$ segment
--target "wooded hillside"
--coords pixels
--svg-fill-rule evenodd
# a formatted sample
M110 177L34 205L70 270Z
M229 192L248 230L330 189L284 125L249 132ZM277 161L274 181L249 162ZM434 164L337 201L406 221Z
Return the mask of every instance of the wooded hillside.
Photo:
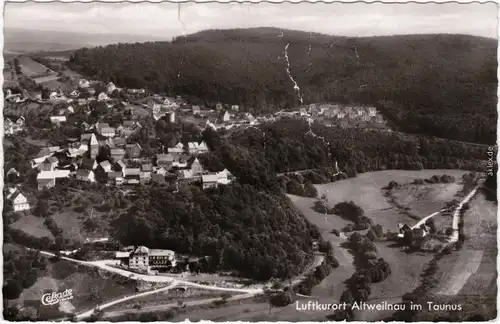
M375 105L401 130L461 140L494 143L496 136L496 40L463 35L413 35L382 37L348 38L285 30L281 38L279 28L255 28L255 29L209 30L178 38L172 42L157 42L115 45L79 50L72 56L70 66L89 76L129 87L146 87L151 91L188 96L193 100L213 104L218 101L228 104L240 104L246 110L265 111L297 107L300 103L286 70L285 47L289 43L287 52L292 76L300 87L305 104L319 102L365 103Z

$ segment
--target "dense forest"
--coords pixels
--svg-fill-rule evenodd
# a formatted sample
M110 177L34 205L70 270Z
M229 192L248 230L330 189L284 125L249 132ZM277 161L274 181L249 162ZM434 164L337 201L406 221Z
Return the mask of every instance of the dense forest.
M243 110L264 112L300 106L299 96L303 98L305 104L321 102L353 103L375 105L393 125L403 131L467 141L494 143L496 138L496 91L497 85L496 40L462 35L416 35L356 38L330 36L283 29L283 37L278 37L280 30L272 28L254 28L256 29L210 30L178 38L172 42L156 42L112 45L101 47L80 49L71 56L69 66L90 77L113 82L123 87L146 88L151 91L185 96L192 101L212 105L219 101L226 104L240 104ZM291 74L301 89L298 96L288 75L286 56L289 62Z
M348 177L354 177L359 173L389 169L402 169L419 170L423 168L430 169L458 169L477 170L480 161L486 160L486 147L421 136L407 135L375 131L361 131L354 129L331 128L318 124L313 124L311 128L314 134L307 134L310 128L307 122L294 119L283 119L275 123L262 125L260 129L252 128L233 133L230 140L233 144L247 149L254 154L255 160L246 163L264 163L271 173L284 173L288 171L327 168L335 172L332 168L336 161L340 170L346 173ZM208 129L204 134L204 138L208 145L224 147L225 143L216 133Z
M160 187L143 187L139 189L131 207L113 222L112 226L115 230L114 236L125 245L145 245L151 248L169 248L181 253L196 255L207 255L211 257L211 268L218 269L235 270L242 275L259 280L288 277L298 274L311 260L313 240L320 240L320 234L317 228L309 223L293 206L291 202L283 195L260 192L251 186L236 184L209 190L202 190L195 187L183 187L179 193L173 194Z

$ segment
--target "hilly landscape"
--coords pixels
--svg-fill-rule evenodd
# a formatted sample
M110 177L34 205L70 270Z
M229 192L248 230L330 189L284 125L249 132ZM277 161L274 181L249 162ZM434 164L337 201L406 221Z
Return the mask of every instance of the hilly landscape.
M101 47L79 49L71 58L70 66L87 76L110 81L125 87L146 87L151 91L182 95L210 106L216 103L239 104L247 111L264 112L295 108L303 104L329 102L375 105L396 128L402 131L459 140L491 144L496 140L496 91L497 85L496 40L473 36L444 34L426 35L408 35L358 38L332 36L272 28L255 28L251 29L208 30L175 39L171 42L154 42L110 45ZM294 79L301 89L297 92L290 77Z

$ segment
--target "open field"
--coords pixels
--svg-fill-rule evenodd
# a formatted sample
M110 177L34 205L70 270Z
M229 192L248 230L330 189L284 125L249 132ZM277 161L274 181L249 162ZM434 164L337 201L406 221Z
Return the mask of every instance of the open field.
M83 214L72 211L68 208L64 208L65 211L54 214L51 216L58 228L62 229L63 237L76 241L82 242L89 237L105 237L109 236L106 225L108 223L99 221L102 215L98 212L94 211L92 224L93 223L97 224L97 226L86 226L86 221L90 220L90 216L86 216Z
M450 296L456 295L471 294L490 294L496 290L496 259L497 255L496 230L497 226L496 221L496 207L493 203L486 200L483 195L480 194L470 202L470 209L464 214L464 230L466 238L462 249L444 257L439 264L439 269L437 275L439 285L430 292Z
M354 271L353 258L351 254L345 249L339 246L345 239L337 236L331 233L332 229L340 229L351 223L335 215L326 215L318 213L312 209L315 199L288 195L294 204L305 216L308 220L319 228L323 238L331 243L334 248L334 253L339 262L339 267L332 270L330 274L319 284L313 288L311 295L338 299L344 289L344 281L350 277Z
M19 58L18 56L19 64L21 67L21 72L25 75L29 77L38 76L40 76L44 74L53 73L53 71L49 69L45 66L39 63L28 57L24 56L20 56Z
M43 219L32 215L26 215L28 216L23 216L17 221L10 226L15 229L21 230L27 234L37 238L48 237L52 239L54 238L51 232L47 228L44 224Z

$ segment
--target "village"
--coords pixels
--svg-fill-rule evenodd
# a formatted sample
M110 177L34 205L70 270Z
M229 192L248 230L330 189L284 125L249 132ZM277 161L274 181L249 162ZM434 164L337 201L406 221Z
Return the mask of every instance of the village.
M112 186L125 186L159 184L199 183L204 190L233 182L233 177L227 169L211 172L204 169L197 157L210 150L204 141L179 141L170 147L164 147L146 156L143 149L137 140L137 134L148 125L148 118L153 124L174 125L190 123L201 130L209 127L216 131L228 131L243 127L253 127L285 117L306 119L310 122L320 121L329 126L345 127L362 123L371 123L379 126L384 125L384 120L374 107L333 104L311 104L293 111L280 111L276 113L259 115L250 108L232 104L217 103L212 107L191 104L179 96L171 97L150 93L145 89L120 88L111 82L74 78L64 84L53 80L39 80L41 74L35 74L36 78L30 80L39 85L40 91L29 91L13 87L4 89L7 106L5 110L4 131L6 138L16 136L26 128L25 112L48 110L49 119L42 124L50 129L64 127L70 123L81 128L80 138L66 138L62 145L42 147L36 157L30 161L31 168L37 169L37 190L55 187L60 179L71 178L81 181ZM123 120L112 125L101 117L89 124L78 116L91 116L96 110L123 115ZM15 193L14 210L28 210L30 205L22 193ZM19 173L14 167L7 171L6 176ZM53 70L47 69L50 76L54 75ZM150 129L150 136L154 136L154 129ZM23 70L23 64L17 70ZM23 61L31 62L24 57Z

